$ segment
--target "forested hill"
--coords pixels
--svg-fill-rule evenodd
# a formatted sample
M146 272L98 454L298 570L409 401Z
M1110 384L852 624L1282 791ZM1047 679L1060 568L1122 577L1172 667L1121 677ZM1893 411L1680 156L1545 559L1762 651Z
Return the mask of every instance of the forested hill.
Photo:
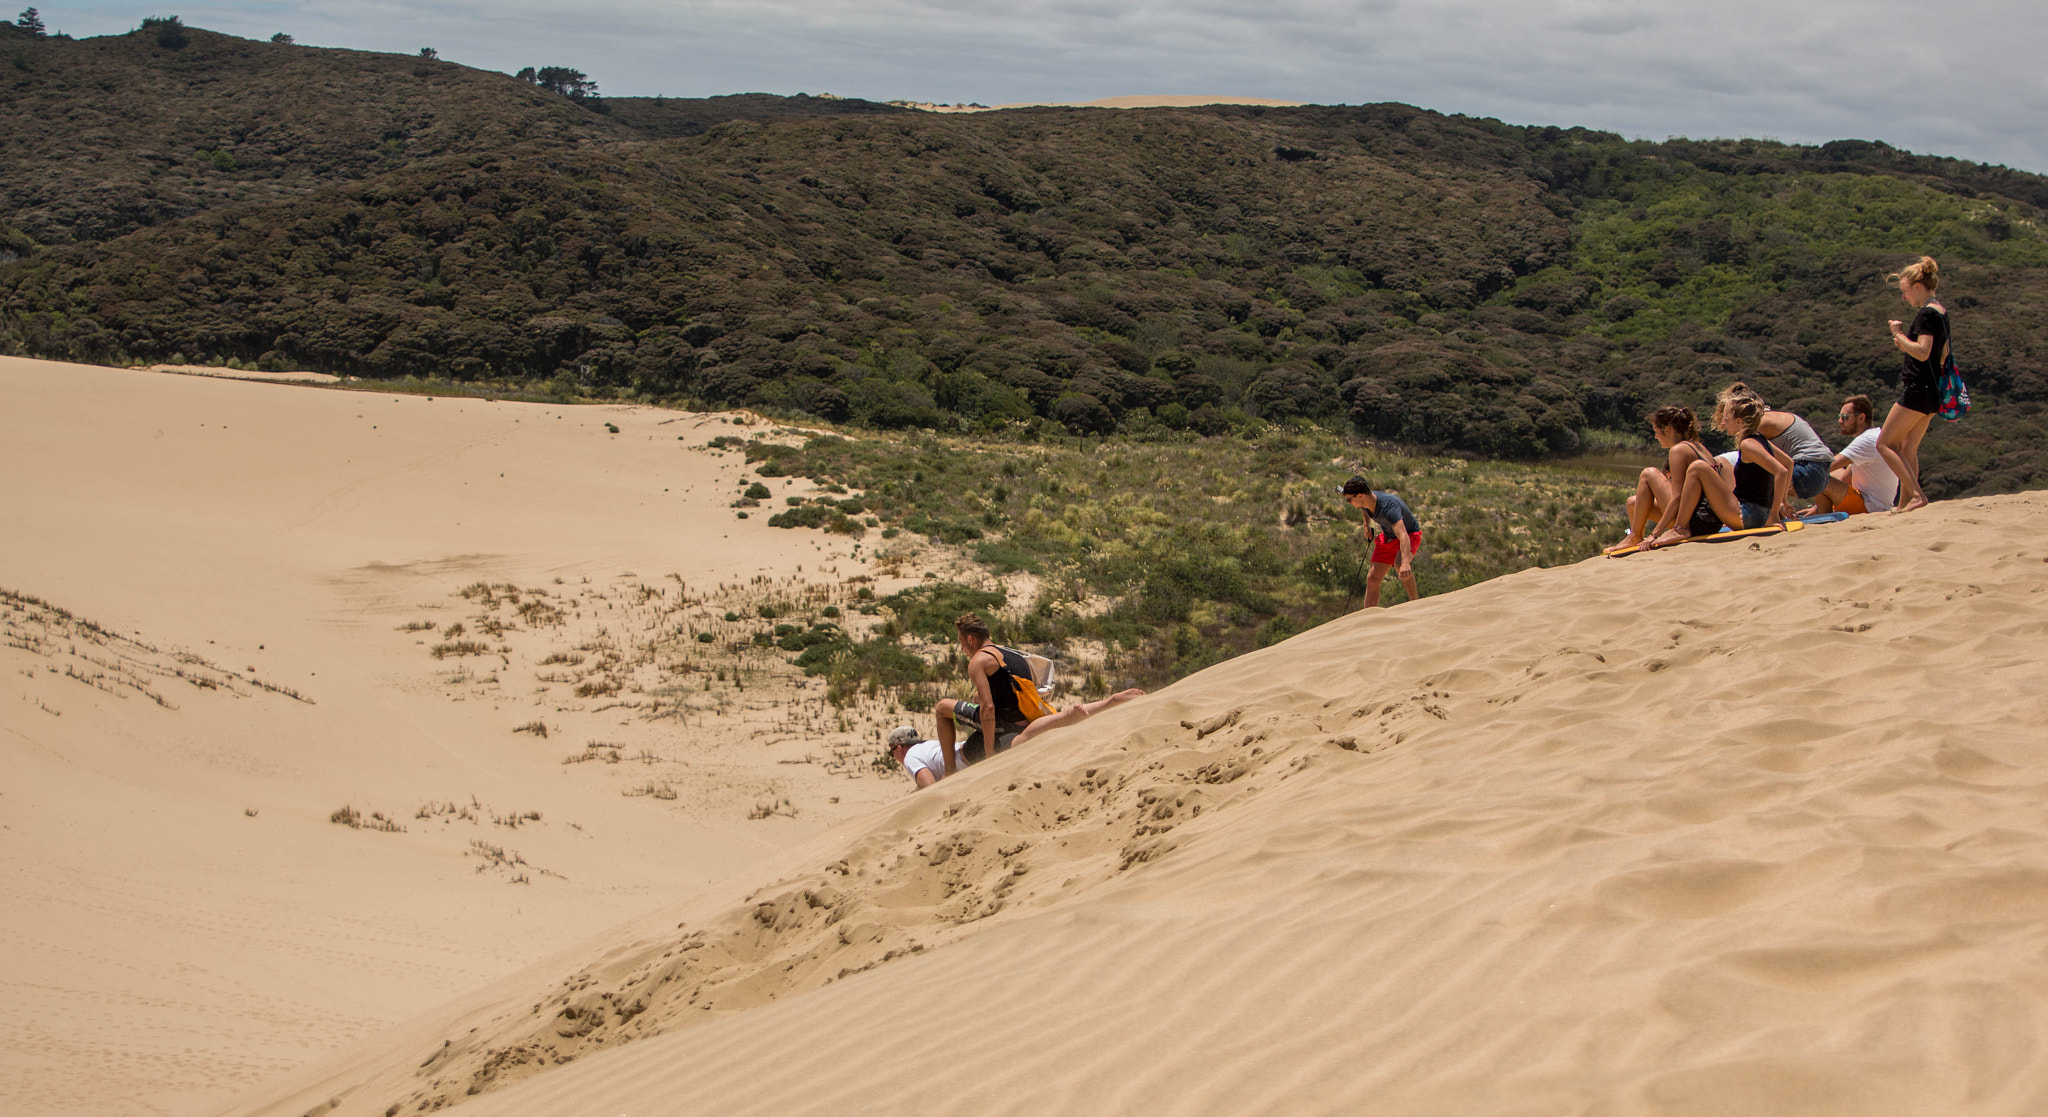
M2048 372L2048 178L1851 140L1809 148L1763 141L1639 143L1584 129L1526 128L1396 106L1123 110L1049 109L937 116L824 97L598 100L429 59L254 42L163 26L84 42L0 36L0 75L11 111L0 118L0 349L106 363L184 359L371 375L542 382L563 393L750 404L881 426L1209 435L1298 417L1411 443L1515 458L1572 452L1601 431L1640 432L1644 413L1663 403L1701 404L1738 376L1817 419L1850 390L1888 400L1899 366L1883 323L1906 309L1879 277L1924 251L1938 256L1978 412L1929 440L1929 486L1941 496L2042 484Z

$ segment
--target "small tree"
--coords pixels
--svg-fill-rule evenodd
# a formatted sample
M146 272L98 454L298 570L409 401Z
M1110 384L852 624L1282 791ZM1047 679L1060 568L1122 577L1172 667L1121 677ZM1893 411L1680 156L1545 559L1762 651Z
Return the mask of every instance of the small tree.
M47 33L43 22L36 8L31 7L24 10L17 19L16 26L22 31L36 38L45 38Z
M271 37L270 41L275 44L284 45L293 45L295 41L292 35L282 32L278 32Z
M599 86L581 71L568 67L550 66L522 72L521 76L552 92L579 100L596 96Z
M173 15L169 17L147 17L142 21L139 30L154 34L159 46L173 50L180 49L189 43L180 16Z
M422 47L419 52L419 58L433 60L438 59L438 53L436 49L431 47Z

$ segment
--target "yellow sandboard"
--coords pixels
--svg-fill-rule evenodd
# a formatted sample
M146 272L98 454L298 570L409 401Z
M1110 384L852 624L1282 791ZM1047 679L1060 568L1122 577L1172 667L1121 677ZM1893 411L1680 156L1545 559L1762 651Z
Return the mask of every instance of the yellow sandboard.
M1801 530L1808 525L1794 520L1770 526L1744 530L1719 532L1712 534L1690 536L1685 543L1718 543ZM1637 545L1606 553L1606 557L1622 557L1636 553L1641 547Z

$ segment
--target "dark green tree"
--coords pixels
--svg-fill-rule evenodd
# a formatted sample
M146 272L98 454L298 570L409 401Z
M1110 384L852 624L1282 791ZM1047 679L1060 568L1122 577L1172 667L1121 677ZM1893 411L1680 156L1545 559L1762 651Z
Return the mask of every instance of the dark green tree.
M141 23L139 30L154 34L159 46L173 50L182 49L189 41L180 17L175 15L167 17L147 17Z
M598 89L597 83L589 79L584 72L569 67L549 66L533 70L523 70L519 76L552 92L579 100L596 96Z
M290 34L282 32L278 32L271 37L270 41L275 44L284 45L293 45L295 40Z
M43 22L36 7L25 8L16 21L17 28L37 38L45 38L47 33Z
M419 57L431 60L438 59L438 53L436 49L431 47L422 47L419 52Z

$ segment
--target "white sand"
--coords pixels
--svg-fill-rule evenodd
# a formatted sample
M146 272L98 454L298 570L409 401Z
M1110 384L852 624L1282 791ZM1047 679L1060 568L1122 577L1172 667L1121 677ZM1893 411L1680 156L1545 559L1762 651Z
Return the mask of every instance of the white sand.
M391 626L448 602L446 584L496 564L646 579L656 542L597 514L660 506L647 474L699 456L643 438L658 414L620 410L618 437L525 434L603 415L107 374L155 417L198 390L228 432L179 434L173 469L108 479L76 447L144 445L151 427L114 407L56 437L71 381L17 361L5 365L7 470L6 523L50 525L0 551L0 581L317 698L188 690L175 713L32 670L70 654L7 649L6 934L9 1111L165 1112L403 1016L409 1020L243 1094L232 1113L777 1113L2013 1114L2048 1111L2048 689L2048 499L2039 494L1954 502L1767 539L1525 572L1461 592L1339 621L1211 670L910 796L883 780L848 780L837 826L824 810L722 825L643 798L500 727L533 711L474 682L458 704ZM539 803L547 824L480 831L569 876L514 886L456 853L469 831L435 821L390 835L326 823L338 802L397 804L470 789L501 808ZM347 429L296 415L374 406L389 481L355 480L309 432ZM746 869L676 903L710 874L678 862L780 825ZM609 589L577 610L590 615L666 607ZM526 671L546 642L520 632L505 671ZM746 537L700 530L708 565ZM596 718L556 694L546 717ZM518 496L493 496L498 469L521 476ZM794 690L779 708L818 716Z
M1945 503L1906 518L1869 517L1767 540L1535 570L1383 613L1353 615L1062 732L819 838L695 899L635 921L307 1074L247 1097L234 1113L407 1113L451 1101L465 1114L760 1113L2016 1114L2048 1111L2048 700L2040 664L2048 630L2048 499L2035 494Z
M203 1107L704 884L908 788L831 759L861 735L777 724L791 710L817 708L816 692L763 684L728 712L656 719L535 683L540 657L610 631L630 652L655 614L694 625L672 571L695 597L760 576L837 579L860 571L841 539L734 518L742 456L703 448L710 437L761 430L648 407L571 408L301 388L0 359L0 590L31 596L117 633L109 640L18 600L0 601L8 642L0 648L0 975L0 1112L177 1113ZM542 587L571 613L563 626L504 633L511 655L437 661L426 654L438 632L400 633L405 622L474 620L480 609L455 591L478 580ZM388 814L406 833L351 829L328 820L343 805ZM564 765L593 739L621 744L594 763ZM496 846L525 864L492 864L471 842ZM676 791L674 800L622 794L650 782ZM511 730L539 718L554 730L546 740ZM430 802L461 811L415 819Z

